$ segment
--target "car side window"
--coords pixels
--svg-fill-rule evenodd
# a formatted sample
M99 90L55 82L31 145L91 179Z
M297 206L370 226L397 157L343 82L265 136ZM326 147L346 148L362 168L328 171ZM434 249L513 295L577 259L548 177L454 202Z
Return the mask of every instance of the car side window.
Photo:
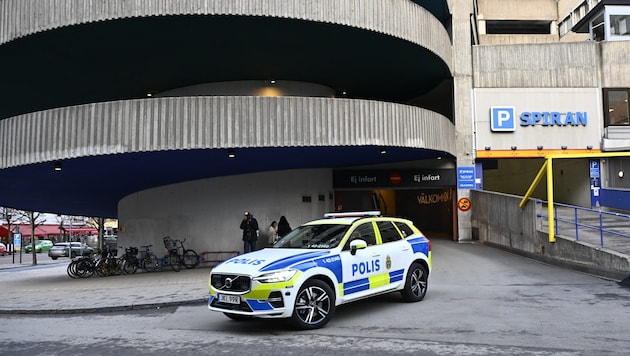
M376 245L376 236L371 222L367 222L360 225L352 232L349 238L344 246L344 250L349 250L349 246L351 241L358 239L362 239L366 242L368 246Z
M394 225L389 221L380 221L376 223L379 228L383 244L384 243L398 241L402 239L402 237Z
M395 224L403 235L403 238L406 238L414 234L413 230L406 224L401 222L395 222Z

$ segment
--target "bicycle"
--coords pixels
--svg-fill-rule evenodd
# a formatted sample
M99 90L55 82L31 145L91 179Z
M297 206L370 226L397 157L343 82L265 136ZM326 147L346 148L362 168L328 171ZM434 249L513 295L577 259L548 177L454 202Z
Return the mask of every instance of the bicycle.
M140 262L136 256L138 253L138 248L134 247L125 247L125 254L121 258L120 264L120 268L123 274L133 274L138 270L136 269L140 266Z
M199 259L198 255L194 250L185 248L183 243L187 240L174 240L169 236L165 236L163 239L165 247L169 253L164 257L164 261L175 271L180 271L182 265L189 270L199 265Z
M139 266L146 271L151 272L155 271L160 268L161 264L157 256L149 250L152 245L145 245L139 247L143 248L141 256L138 260L139 262Z

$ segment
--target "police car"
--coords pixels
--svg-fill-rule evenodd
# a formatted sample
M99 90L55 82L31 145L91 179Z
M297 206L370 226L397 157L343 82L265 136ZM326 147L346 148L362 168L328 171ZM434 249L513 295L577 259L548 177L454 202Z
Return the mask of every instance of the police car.
M432 263L430 242L412 222L403 218L382 217L378 211L370 212L325 214L325 218L309 222L295 229L269 248L233 257L216 266L210 273L208 308L213 311L223 312L228 317L237 320L253 318L289 318L298 329L314 329L324 327L332 317L338 305L381 294L400 291L405 301L414 302L422 300L426 294Z

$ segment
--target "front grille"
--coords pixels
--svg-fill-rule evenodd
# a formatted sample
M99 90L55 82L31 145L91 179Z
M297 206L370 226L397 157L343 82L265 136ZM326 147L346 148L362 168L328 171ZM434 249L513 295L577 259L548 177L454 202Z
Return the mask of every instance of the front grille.
M240 275L226 274L211 274L211 283L212 287L218 291L241 292L248 292L251 287L251 281L250 277Z

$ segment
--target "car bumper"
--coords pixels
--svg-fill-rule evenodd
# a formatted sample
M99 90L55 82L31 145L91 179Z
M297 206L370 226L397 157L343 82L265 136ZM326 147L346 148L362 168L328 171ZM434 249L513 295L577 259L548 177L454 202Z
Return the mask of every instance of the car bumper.
M208 302L208 309L214 311L266 318L286 318L291 316L293 311L293 307L298 290L295 286L296 277L289 281L280 283L261 283L252 281L252 287L250 291L244 293L224 292L217 290L211 286L209 287L210 295ZM220 294L238 298L238 304L234 303L228 303L220 300Z

